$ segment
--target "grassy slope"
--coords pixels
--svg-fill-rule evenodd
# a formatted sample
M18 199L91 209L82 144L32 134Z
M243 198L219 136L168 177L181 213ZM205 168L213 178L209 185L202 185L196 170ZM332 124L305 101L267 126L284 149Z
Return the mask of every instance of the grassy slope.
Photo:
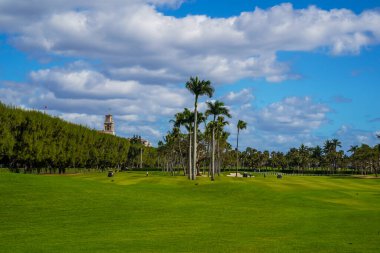
M258 177L250 179L223 177L212 183L206 178L198 179L196 185L182 177L161 176L151 173L148 178L141 173L119 173L113 178L113 182L103 174L89 174L66 176L46 176L0 173L0 252L217 252L377 252L380 247L380 180L324 177L286 177L280 181L273 177Z

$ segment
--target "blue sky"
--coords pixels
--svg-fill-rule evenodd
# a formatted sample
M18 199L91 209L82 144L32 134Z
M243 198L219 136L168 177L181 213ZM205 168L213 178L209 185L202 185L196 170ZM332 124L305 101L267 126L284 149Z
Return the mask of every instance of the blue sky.
M26 108L42 109L46 105L50 114L97 129L102 127L103 115L109 113L115 114L117 135L124 136L139 134L156 144L170 128L169 120L185 107L192 107L192 97L183 87L189 76L197 75L212 82L217 90L214 98L224 101L233 114L229 128L231 143L235 143L237 119L248 121L248 129L242 132L242 149L249 146L262 150L285 150L304 144L311 146L322 145L326 139L337 138L341 140L346 151L350 145L377 144L376 134L380 132L380 39L380 1L374 0L297 1L247 0L234 1L180 0L115 0L111 1L59 0L53 1L43 0L37 5L25 0L0 0L0 101ZM200 110L204 110L205 98L201 98Z

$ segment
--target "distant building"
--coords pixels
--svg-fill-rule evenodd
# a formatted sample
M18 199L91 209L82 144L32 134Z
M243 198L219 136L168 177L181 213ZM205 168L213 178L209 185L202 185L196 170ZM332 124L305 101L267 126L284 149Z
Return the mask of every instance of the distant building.
M136 144L140 143L146 147L152 147L152 145L149 141L142 138L140 137L142 136L136 135L135 135L131 138L127 138L129 139L131 143Z
M110 134L115 135L115 127L112 115L105 115L104 128L101 132L108 134Z
M149 141L142 139L141 140L142 144L146 147L152 147L152 145Z
M109 115L105 115L104 128L103 130L100 130L100 132L108 134L115 135L115 124L112 115L108 114ZM149 141L144 139L137 135L135 135L131 138L127 138L132 142L130 143L140 143L146 147L152 147L152 145Z

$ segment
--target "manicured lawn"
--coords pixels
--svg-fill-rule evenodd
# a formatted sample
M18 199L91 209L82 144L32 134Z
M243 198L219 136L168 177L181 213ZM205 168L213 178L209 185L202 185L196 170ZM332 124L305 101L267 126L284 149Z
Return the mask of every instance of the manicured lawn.
M107 178L106 173L97 173L73 175L32 175L0 173L0 252L176 252L380 252L380 180L350 178L286 176L280 181L273 176L249 178L231 178L224 176L211 183L208 178L200 178L195 182L189 181L184 177L165 176L151 172L148 178L144 173L116 173L114 179Z

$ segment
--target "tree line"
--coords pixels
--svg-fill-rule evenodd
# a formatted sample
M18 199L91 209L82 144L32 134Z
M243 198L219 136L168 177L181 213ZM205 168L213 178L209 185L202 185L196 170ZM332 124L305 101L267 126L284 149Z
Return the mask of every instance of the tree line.
M179 167L190 180L195 180L201 173L209 175L211 180L215 180L215 175L220 175L221 169L229 164L225 162L226 154L232 150L232 146L228 141L229 133L225 131L224 127L230 123L226 120L231 117L229 110L222 101L219 100L206 102L207 108L206 112L198 112L198 99L202 96L212 97L214 92L211 82L207 80L201 80L197 77L191 77L185 86L190 93L194 95L194 111L186 108L181 112L178 112L170 122L173 122L173 127L164 138L164 141L158 142L158 150L160 155L163 159L166 170L170 171L174 174ZM247 127L247 123L241 120L237 126L238 132ZM239 156L236 154L236 176L239 165ZM238 155L238 141L235 151ZM204 131L199 130L202 123ZM182 129L186 129L185 133L182 133Z
M249 147L243 151L239 151L239 138L240 130L247 128L247 123L241 120L236 124L237 134L237 142L234 148L227 140L230 135L224 128L230 123L226 120L231 117L228 109L221 100L206 102L207 108L205 112L198 112L198 99L202 96L212 97L214 90L210 81L201 80L197 77L191 77L185 86L194 96L194 111L184 107L182 112L176 113L171 121L174 126L159 143L158 152L162 160L161 169L174 173L181 171L193 181L197 175L206 174L214 181L215 174L220 175L221 170L236 170L236 177L239 170L250 171L273 171L287 173L332 174L342 173L359 174L373 174L377 176L380 166L380 145L370 146L366 144L359 146L352 146L347 151L350 155L341 150L341 142L337 139L326 140L323 146L309 147L303 144L297 148L290 148L288 152L262 151ZM201 124L203 131L198 130Z
M91 169L102 170L109 168L113 168L138 167L141 150L144 155L144 166L153 167L157 165L151 160L158 154L154 148L145 147L141 142L141 138L134 137L130 140L112 135L102 133L84 126L73 124L56 117L52 117L41 112L33 110L25 110L0 103L0 166L6 167L15 172L32 172L65 173L67 168Z
M372 147L366 144L352 146L347 151L350 155L346 154L341 148L341 142L337 139L325 140L323 147L319 146L311 147L302 144L297 148L290 148L288 152L264 151L262 152L250 147L246 148L243 152L239 152L239 156L245 169L254 168L258 168L262 171L274 171L287 173L310 174L360 174L364 175L369 174L374 174L377 176L380 166L380 146L379 144Z
M264 151L249 147L243 151L239 151L239 140L240 130L247 128L247 123L241 120L236 124L237 134L237 139L235 147L227 141L231 134L224 129L229 124L230 112L223 102L218 100L206 102L207 108L204 112L198 112L198 101L201 96L213 97L214 89L209 81L201 80L197 77L191 77L185 86L194 96L194 109L185 108L173 116L171 129L158 144L157 148L144 146L141 137L136 135L128 139L102 133L86 127L70 123L56 117L52 117L41 112L32 110L25 110L0 103L0 165L16 172L35 172L64 173L67 168L104 170L110 168L157 169L175 174L184 174L191 180L195 180L198 175L208 175L212 181L224 170L234 171L238 175L239 170L250 171L273 171L287 173L333 174L340 173L365 174L378 174L380 166L380 145L370 146L364 143L360 146L352 146L347 151L350 155L341 150L342 145L338 139L326 140L323 146L309 147L303 144L297 148L290 148L288 152Z

